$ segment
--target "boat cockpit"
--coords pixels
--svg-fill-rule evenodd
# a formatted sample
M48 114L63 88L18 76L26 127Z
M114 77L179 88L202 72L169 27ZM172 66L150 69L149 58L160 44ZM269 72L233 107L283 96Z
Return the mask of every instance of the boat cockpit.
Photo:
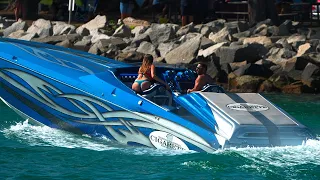
M192 89L194 86L195 80L197 76L196 72L189 69L176 69L164 67L156 67L157 76L166 82L169 86L171 90L166 90L165 86L162 85L155 82L150 88L138 94L149 100L162 107L165 107L169 109L176 108L177 104L176 99L186 94L188 89ZM115 72L116 77L123 83L130 88L134 82L138 75L137 73L139 67L133 67L129 68L118 68ZM202 92L213 92L224 93L224 89L217 85L209 84L203 87Z

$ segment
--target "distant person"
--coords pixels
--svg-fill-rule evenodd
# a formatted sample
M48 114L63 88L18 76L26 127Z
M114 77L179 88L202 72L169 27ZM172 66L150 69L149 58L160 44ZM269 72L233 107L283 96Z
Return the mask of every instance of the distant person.
M152 4L153 16L155 15L154 14L159 12L160 11L161 11L161 15L160 15L158 23L166 23L168 22L168 18L166 18L166 16L168 12L168 5L167 1L169 0L153 0ZM155 20L155 17L153 17L154 18Z
M206 74L207 69L207 65L203 63L199 63L196 68L196 71L198 75L198 77L196 78L194 87L192 89L188 89L187 92L188 93L195 92L193 91L198 91L202 90L202 89L206 84L210 84L214 83L213 77L212 79L208 74Z
M15 9L14 7L15 17L15 18L17 22L19 18L23 18L24 14L25 16L24 1L26 0L16 0L15 3Z
M153 63L153 57L150 55L145 55L143 59L143 61L141 67L139 68L138 75L137 79L134 82L132 86L132 88L135 92L140 93L148 89L149 89L152 84L152 81L156 81L166 86L166 89L170 89L168 85L156 75L156 71L155 67Z
M120 9L121 17L121 21L126 18L129 17L133 16L132 15L132 12L134 8L134 4L133 0L120 0Z
M194 22L197 24L201 24L205 23L205 20L208 15L209 7L209 0L199 0L201 1L197 1L196 7L194 11Z
M194 21L194 17L196 9L197 9L196 6L196 0L181 0L181 5L180 3L181 11L181 16L182 26L184 26Z

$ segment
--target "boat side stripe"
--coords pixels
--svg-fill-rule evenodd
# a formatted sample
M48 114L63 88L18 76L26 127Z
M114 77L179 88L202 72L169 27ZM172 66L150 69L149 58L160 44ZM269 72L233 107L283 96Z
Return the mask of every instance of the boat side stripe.
M280 146L281 144L278 127L269 119L260 112L252 112L248 111L248 112L264 125L268 132L269 141L270 145L275 146ZM237 94L233 93L226 93L227 96L237 103L247 103L246 101Z
M10 94L18 99L24 104L36 112L41 116L47 119L60 128L58 129L62 129L68 131L69 131L76 134L87 134L85 133L79 129L73 126L72 126L65 122L60 120L55 116L47 111L43 108L39 106L36 105L26 98L15 91L11 88L7 86L7 85L0 81L0 86L4 89Z

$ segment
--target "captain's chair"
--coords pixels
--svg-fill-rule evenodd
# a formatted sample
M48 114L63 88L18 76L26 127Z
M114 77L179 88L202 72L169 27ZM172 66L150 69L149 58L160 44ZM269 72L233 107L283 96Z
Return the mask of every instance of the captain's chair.
M166 89L163 85L157 84L153 84L150 88L144 91L140 94L144 97L159 105L160 106L172 106L172 93L167 90Z

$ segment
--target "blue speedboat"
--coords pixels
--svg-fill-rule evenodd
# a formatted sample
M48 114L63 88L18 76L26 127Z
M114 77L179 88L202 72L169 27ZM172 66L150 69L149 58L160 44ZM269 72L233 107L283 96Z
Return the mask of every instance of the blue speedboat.
M192 87L197 74L190 70L157 66L157 74L170 85L170 92L160 85L155 85L141 94L137 94L131 89L131 85L136 77L139 66L125 63L79 51L64 48L46 44L2 38L0 42L0 94L1 100L23 117L43 125L79 134L86 134L93 137L105 136L122 144L141 146L163 149L188 150L212 152L220 148L255 146L255 147L300 145L312 136L308 129L282 110L267 100L259 94L253 93L224 93L223 89L216 85L209 85L203 91L187 94L185 93L187 89Z

